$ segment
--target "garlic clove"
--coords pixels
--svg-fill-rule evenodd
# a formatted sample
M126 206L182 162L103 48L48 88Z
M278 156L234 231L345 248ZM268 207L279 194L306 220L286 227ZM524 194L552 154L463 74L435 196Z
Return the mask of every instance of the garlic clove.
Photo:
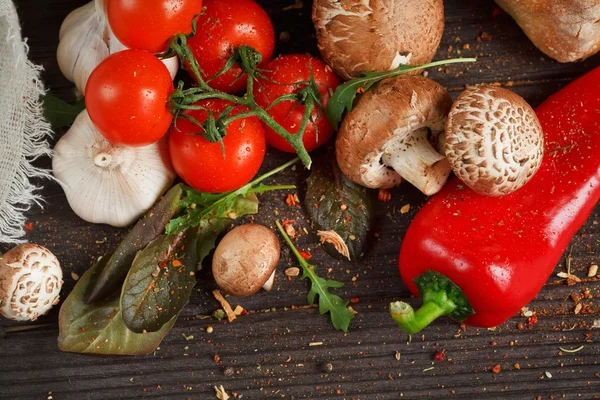
M23 244L12 249L0 257L0 313L7 318L22 321L35 321L38 317L47 313L54 305L58 304L60 291L63 283L62 278L62 272L58 258L47 249L41 246L32 244Z
M140 147L126 147L116 146L106 140L97 130L89 118L88 113L84 110L76 119L69 131L61 138L54 149L53 166L54 174L63 187L68 201L74 212L84 220L94 223L104 223L118 227L127 226L134 222L155 203L160 196L174 181L175 173L171 165L168 150L168 144L165 138L152 145Z

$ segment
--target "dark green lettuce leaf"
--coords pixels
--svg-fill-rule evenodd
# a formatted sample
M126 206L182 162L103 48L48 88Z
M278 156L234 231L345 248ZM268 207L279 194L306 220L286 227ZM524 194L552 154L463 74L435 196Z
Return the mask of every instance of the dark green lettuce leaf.
M303 202L315 230L328 231L333 230L340 235L348 247L351 261L359 261L367 250L368 236L374 217L373 204L372 199L366 188L356 184L343 175L336 162L334 156L330 155L322 158L314 164L313 170L307 181L307 192ZM325 243L324 248L332 256L340 259L344 257L329 243Z
M84 294L105 267L109 257L104 257L82 276L61 307L59 315L59 330L58 345L61 350L67 352L104 354L109 355L117 354L126 355L132 355L149 354L156 349L172 327L176 320L176 315L157 332L138 334L128 329L123 320L119 304L121 299L118 294L89 306L84 301Z

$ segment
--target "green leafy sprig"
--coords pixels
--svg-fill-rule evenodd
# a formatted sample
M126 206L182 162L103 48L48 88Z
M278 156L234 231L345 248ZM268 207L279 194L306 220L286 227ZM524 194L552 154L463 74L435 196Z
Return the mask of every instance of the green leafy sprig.
M311 287L308 293L307 298L310 305L314 304L316 295L319 295L319 311L321 315L329 312L331 321L335 329L346 332L352 319L354 318L354 314L348 309L349 302L344 300L340 297L328 291L330 288L334 289L343 287L345 283L337 281L325 279L317 275L315 271L316 266L309 264L301 255L283 228L280 222L276 220L276 225L294 254L303 270L302 279L308 278L311 282Z
M342 119L344 112L352 110L354 100L357 94L366 91L372 86L379 81L422 69L456 63L476 62L476 58L458 58L438 61L418 66L413 66L401 65L397 68L391 71L365 73L360 77L349 81L337 87L329 101L325 112L332 126L337 129Z

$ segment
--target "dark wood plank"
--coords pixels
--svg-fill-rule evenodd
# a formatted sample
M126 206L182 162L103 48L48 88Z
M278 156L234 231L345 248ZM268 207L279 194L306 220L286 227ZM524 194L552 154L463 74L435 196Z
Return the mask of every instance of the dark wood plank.
M208 314L219 307L209 293L215 286L207 269L199 274L199 284L178 323L154 355L139 357L95 357L61 353L56 346L56 309L40 321L51 325L38 331L11 335L0 342L0 398L17 399L48 398L49 394L55 399L132 399L136 398L193 399L214 398L213 385L221 385L248 398L345 398L349 399L420 398L488 399L549 397L588 398L600 394L598 331L589 328L598 315L595 300L590 300L591 314L574 316L570 295L587 288L598 297L600 284L593 280L570 287L551 280L529 307L539 314L539 323L530 327L520 315L493 331L469 328L463 333L456 324L444 318L409 343L387 315L387 304L392 300L410 298L397 272L397 256L400 240L414 214L426 200L413 189L403 186L394 190L392 203L378 203L378 240L361 265L334 261L318 247L314 233L301 235L299 246L311 249L322 273L347 283L341 295L359 300L354 306L359 313L347 334L334 331L326 318L311 308L292 308L306 304L306 282L297 278L287 281L280 272L273 292L229 301L242 305L251 312L233 323L197 319L197 315ZM437 58L478 56L478 63L431 70L429 76L449 88L454 96L467 84L498 82L521 94L534 106L572 79L600 64L600 55L578 64L558 64L539 52L505 13L493 18L493 1L446 1L446 30ZM124 230L84 223L72 213L58 184L43 182L47 204L44 210L33 209L29 215L34 227L27 239L50 247L63 262L66 295L74 286L71 271L81 275L97 257L112 250L124 234ZM54 59L60 23L70 10L86 2L81 0L19 0L17 4L33 59L46 67L44 76L52 92L68 98L72 85L62 77ZM307 0L303 9L282 10L294 1L262 0L274 21L277 34L289 31L291 42L277 44L277 52L316 52ZM585 276L589 264L600 262L600 205L572 242L573 256L572 268L578 276ZM310 231L308 222L301 209L286 207L282 193L265 195L257 221L272 226L275 218L295 218ZM274 181L303 184L300 169L279 176ZM273 151L263 167L266 171L290 157ZM434 352L445 348L450 360L431 364ZM279 271L294 263L285 249ZM560 354L559 346L570 349L585 345L581 352ZM410 203L412 210L403 216L398 209ZM477 41L483 31L493 38L489 41ZM333 372L325 373L323 363L332 362ZM503 369L496 375L489 370L498 363ZM222 373L228 366L235 371L231 377ZM2 319L0 327L16 324ZM215 329L211 335L203 331L210 325ZM324 345L312 347L308 343L322 341ZM400 361L394 358L396 350L402 354ZM555 272L565 269L563 260Z

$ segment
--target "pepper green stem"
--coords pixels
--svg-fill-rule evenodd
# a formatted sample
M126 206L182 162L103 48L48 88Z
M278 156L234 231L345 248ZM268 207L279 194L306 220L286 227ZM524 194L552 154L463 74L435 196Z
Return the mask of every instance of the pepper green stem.
M404 331L409 334L417 333L432 323L436 319L442 316L449 314L456 309L456 304L449 299L445 291L440 292L434 292L429 294L430 300L424 302L422 306L415 311L412 306L407 303L399 301L390 304L390 313L392 317L400 327Z
M436 319L442 316L448 315L458 321L462 321L475 313L463 291L445 275L430 270L418 276L413 280L418 289L423 302L423 305L415 311L412 306L404 302L399 301L390 304L390 314L402 330L409 334L417 333L429 325Z

